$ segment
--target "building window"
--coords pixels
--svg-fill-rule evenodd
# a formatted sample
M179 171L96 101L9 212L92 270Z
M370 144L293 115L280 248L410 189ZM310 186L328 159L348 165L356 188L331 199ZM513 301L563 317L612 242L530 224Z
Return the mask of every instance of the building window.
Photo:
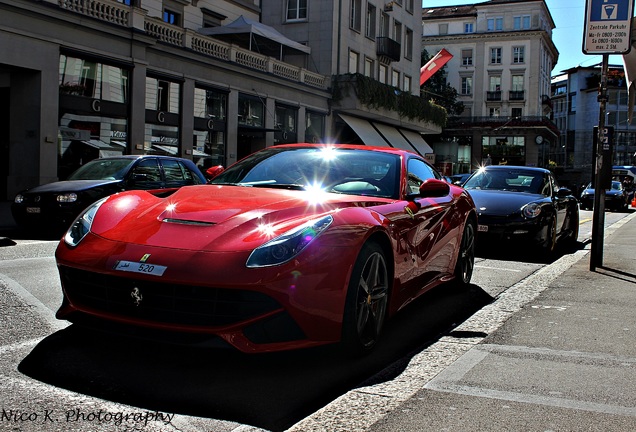
M461 80L461 94L464 95L472 95L473 82L473 78L471 77L462 77Z
M413 13L414 9L414 0L406 0L405 7L406 11L410 13Z
M181 16L180 14L169 9L164 9L163 14L163 21L169 24L179 26L181 25Z
M386 65L380 64L379 67L379 72L378 81L384 84L388 83L387 82L387 76L388 70Z
M489 109L489 113L490 117L500 117L501 113L501 109L498 107L492 107Z
M491 18L487 19L487 31L502 31L503 29L503 17L497 17L495 18Z
M372 58L365 57L364 71L364 75L371 78L374 78L374 68L375 62Z
M349 73L353 74L358 73L359 53L351 50L349 52Z
M524 76L522 75L513 75L512 78L512 91L523 91L524 89Z
M448 24L446 23L442 24L439 24L438 29L439 27L439 35L447 35L448 33Z
M569 97L568 112L571 113L575 113L576 111L576 94L570 94Z
M369 3L368 2L367 7L366 22L365 35L370 38L374 39L376 35L376 14L377 10L375 6Z
M492 92L501 91L501 76L490 76L489 83L489 90Z
M394 87L399 88L400 80L400 72L395 70L393 70L392 73L391 85Z
M399 21L395 20L394 22L392 39L400 43L402 42L402 25Z
M380 17L380 28L379 26L380 33L379 37L389 37L390 19L389 15L385 13L382 13Z
M526 15L522 16L517 16L513 17L513 26L514 30L525 30L530 29L530 15Z
M223 20L227 18L226 16L211 11L204 8L202 9L203 21L203 28L209 28L218 27L222 25Z
M287 7L286 20L289 21L307 20L307 0L287 0Z
M406 59L412 59L413 55L413 32L410 28L406 28L405 33L405 53L404 55Z
M519 47L513 47L512 49L513 63L515 64L524 63L524 61L525 47L521 46L517 46Z
M361 0L351 0L350 17L350 28L357 31L361 31Z
M502 62L502 48L491 48L490 51L490 64L501 64Z
M474 23L464 23L464 33L474 33Z
M410 92L412 79L411 78L410 76L406 75L404 75L404 79L403 90L406 92Z
M511 112L513 118L518 118L522 117L522 108L513 108L512 107Z
M226 153L226 131L227 93L219 91L196 87L194 95L194 136L193 149L195 150L193 159L199 168L203 171L212 166L221 165L226 165L226 161L225 157Z
M462 59L462 65L465 66L472 66L473 64L473 50L471 49L466 49L461 51Z

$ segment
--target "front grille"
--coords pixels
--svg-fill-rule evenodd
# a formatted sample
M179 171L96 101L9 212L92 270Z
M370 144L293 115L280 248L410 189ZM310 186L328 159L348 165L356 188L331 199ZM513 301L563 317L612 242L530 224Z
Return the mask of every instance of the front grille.
M71 302L81 308L83 307L102 312L151 322L199 326L219 326L233 324L280 308L279 304L269 296L258 292L236 289L229 289L165 283L99 274L67 267L59 267L64 289ZM142 299L136 304L135 297Z

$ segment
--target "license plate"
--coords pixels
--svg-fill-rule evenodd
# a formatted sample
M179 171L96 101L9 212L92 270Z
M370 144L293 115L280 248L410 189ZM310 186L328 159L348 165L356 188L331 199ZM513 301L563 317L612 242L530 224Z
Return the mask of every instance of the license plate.
M486 225L478 225L478 232L488 232L488 228L490 228Z
M41 209L38 207L26 207L26 212L32 214L37 214L41 213Z
M115 270L135 273L146 274L157 276L162 276L165 271L168 267L159 265L146 263L126 261L118 261L114 268Z

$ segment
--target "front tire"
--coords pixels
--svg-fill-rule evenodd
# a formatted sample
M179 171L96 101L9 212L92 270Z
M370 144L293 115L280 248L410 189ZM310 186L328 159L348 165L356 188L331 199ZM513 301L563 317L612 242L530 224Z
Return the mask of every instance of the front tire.
M544 253L548 254L552 254L556 248L556 216L550 216L547 226L546 238L541 248Z
M350 355L357 356L370 352L376 345L385 321L388 301L389 285L389 274L384 252L378 244L371 242L363 246L355 263L348 289L343 322L343 343L345 351Z
M475 250L475 231L476 233L475 222L471 219L466 221L463 232L454 273L456 279L460 284L465 285L469 284L474 270Z

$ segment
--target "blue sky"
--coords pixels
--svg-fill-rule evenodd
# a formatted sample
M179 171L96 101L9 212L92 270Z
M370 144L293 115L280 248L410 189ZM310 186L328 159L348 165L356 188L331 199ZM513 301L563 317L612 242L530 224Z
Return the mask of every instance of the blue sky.
M589 66L602 62L602 56L596 55L587 55L582 52L583 32L586 4L585 0L546 0L546 3L555 22L556 27L553 31L553 41L559 51L559 59L552 72L554 76L562 71L579 65ZM471 1L461 0L422 0L423 7L427 8L439 6L451 6L480 3L486 0L475 0ZM612 55L609 60L611 64L623 65L621 56Z

